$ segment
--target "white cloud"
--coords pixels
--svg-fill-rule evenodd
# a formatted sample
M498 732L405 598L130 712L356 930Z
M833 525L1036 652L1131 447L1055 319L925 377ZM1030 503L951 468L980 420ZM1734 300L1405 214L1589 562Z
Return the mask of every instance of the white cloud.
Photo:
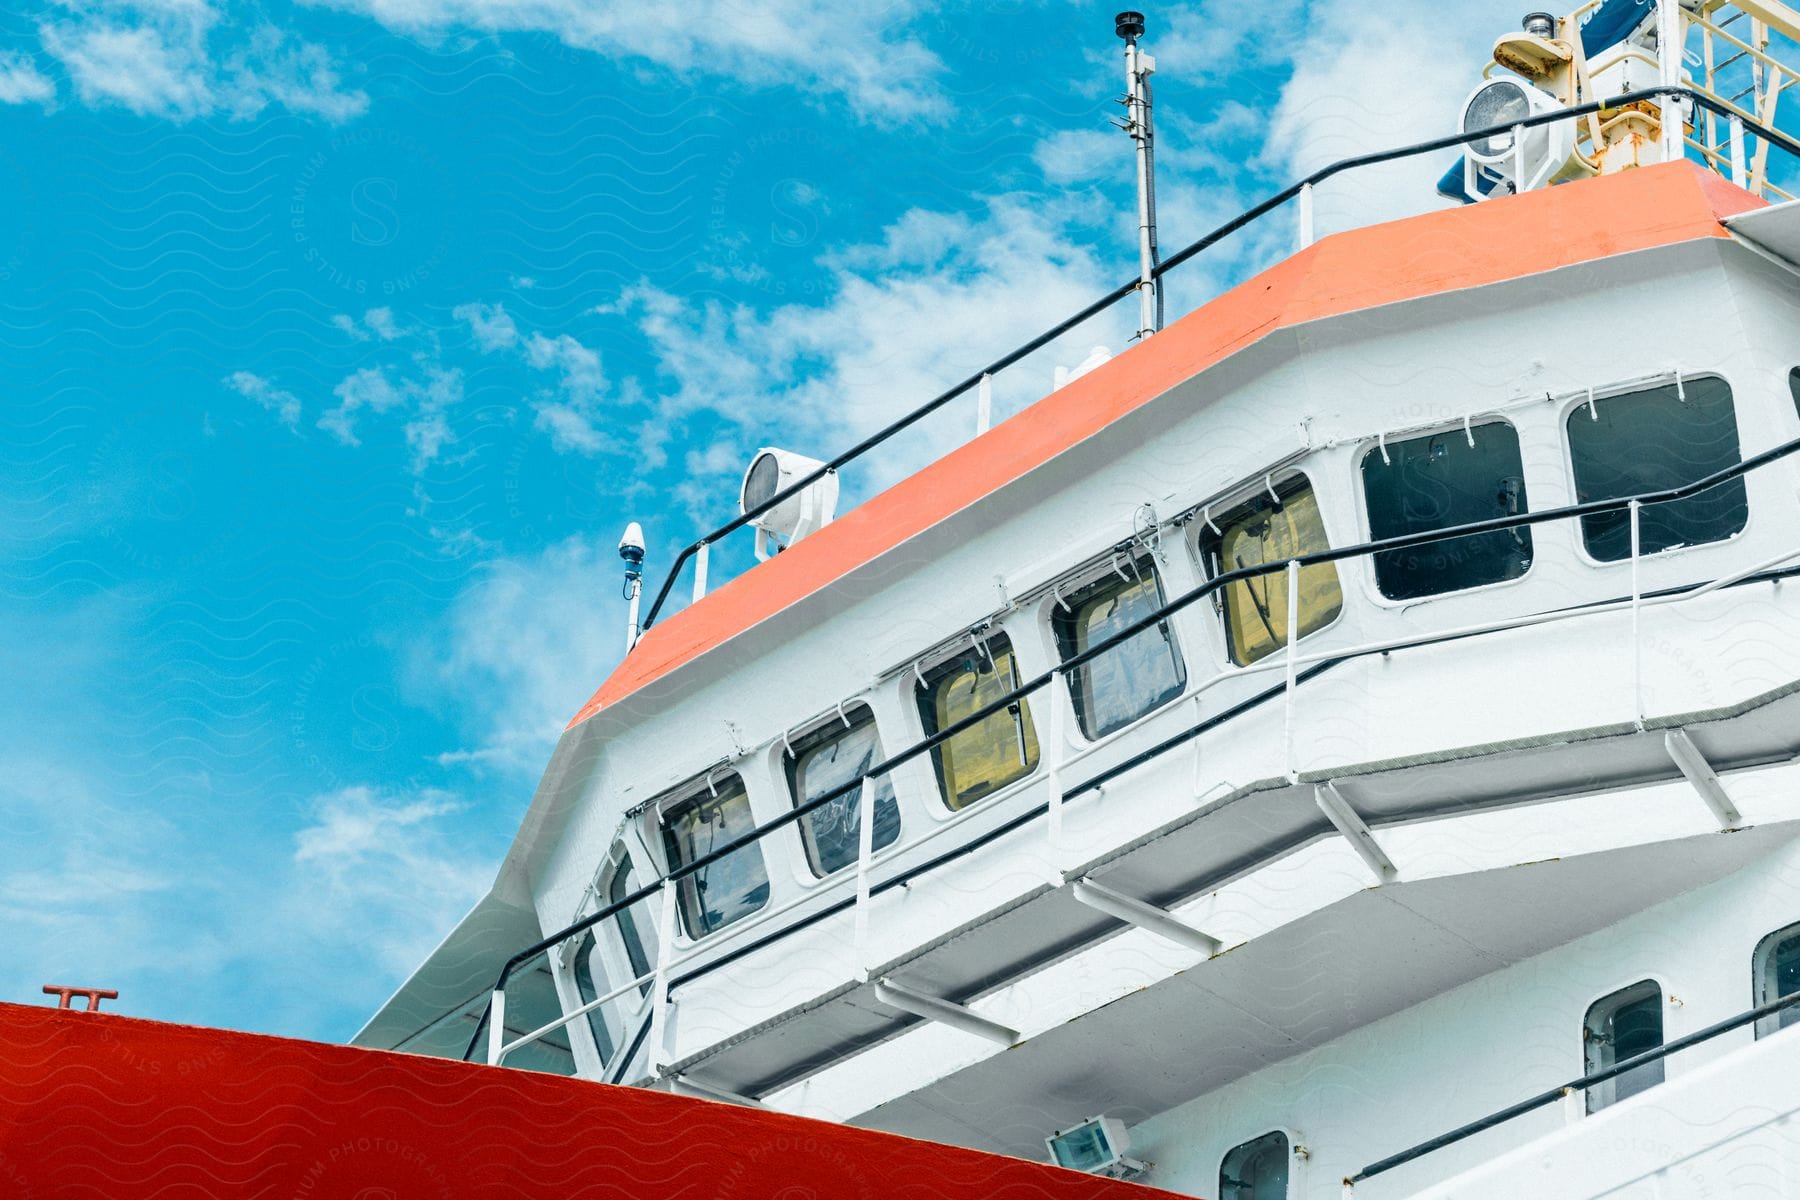
M226 377L225 383L240 395L257 403L265 409L274 413L282 424L291 429L297 429L301 408L300 402L293 394L276 388L270 381L253 373L239 370Z
M1292 73L1268 119L1263 165L1286 183L1337 159L1423 140L1454 130L1464 96L1480 79L1480 67L1498 33L1517 27L1517 8L1496 0L1477 0L1457 6L1455 21L1448 21L1436 0L1398 0L1382 7L1380 20L1370 21L1367 5L1339 0L1314 6L1291 51ZM1320 186L1315 214L1320 234L1410 215L1444 205L1435 194L1435 182L1456 155L1447 152L1354 171Z
M367 310L361 320L346 314L336 314L331 319L334 326L356 341L368 341L372 336L386 342L405 336L410 331L398 325L391 309L385 306Z
M294 835L291 887L283 902L285 928L298 924L313 946L356 947L365 966L396 978L416 967L428 951L484 891L492 878L493 862L459 847L451 837L454 817L466 807L455 795L434 790L394 794L367 786L353 786L312 798L306 805L310 821Z
M477 302L458 305L452 311L453 318L468 323L475 342L484 353L510 348L517 343L519 335L516 323L501 304L488 305Z
M2 52L0 56L0 104L50 103L55 97L55 84L38 70L35 62L29 55L18 52Z
M366 94L345 88L340 73L323 47L294 40L270 23L242 30L206 0L142 0L108 5L102 10L80 8L44 22L38 29L44 50L61 64L79 97L91 106L119 105L136 113L184 120L216 114L250 118L272 104L340 122L367 109Z
M886 119L947 115L950 106L934 85L943 64L907 27L925 6L924 0L889 0L880 4L844 4L831 0L769 0L755 5L736 0L690 0L682 4L623 5L580 0L335 0L339 7L364 13L394 29L421 34L436 34L467 27L496 33L547 33L569 46L632 64L644 64L676 76L723 75L753 86L793 85L814 96L843 96L862 116Z
M415 647L407 687L420 703L447 706L468 721L473 744L443 757L442 761L485 763L533 777L540 771L561 730L621 657L624 634L624 603L619 600L619 563L613 546L602 539L578 536L529 556L499 559L486 564L452 605L440 629Z
M356 414L362 409L380 413L399 407L404 401L405 392L386 377L385 368L374 367L360 369L339 383L334 390L340 405L324 413L317 424L345 445L361 445L355 431Z

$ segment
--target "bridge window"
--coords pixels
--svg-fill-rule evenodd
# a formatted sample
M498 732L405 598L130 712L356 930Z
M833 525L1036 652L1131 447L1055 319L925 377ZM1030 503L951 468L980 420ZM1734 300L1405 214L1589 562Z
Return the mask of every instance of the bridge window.
M1214 577L1330 549L1316 495L1305 476L1293 476L1276 487L1273 496L1266 490L1202 528L1202 553ZM1286 571L1279 568L1225 584L1219 600L1233 662L1248 665L1286 646L1288 624ZM1330 624L1342 611L1342 592L1334 562L1304 565L1299 571L1296 631L1302 638Z
M1569 413L1566 424L1578 502L1614 499L1683 486L1740 463L1740 450L1731 390L1721 378L1705 377L1580 404ZM1747 522L1747 492L1741 475L1690 497L1640 509L1640 547L1643 554L1723 540L1741 531ZM1629 513L1623 509L1581 518L1585 548L1595 559L1614 562L1631 556Z
M1287 1200L1290 1147L1286 1133L1274 1131L1241 1144L1227 1152L1221 1162L1218 1191L1220 1200Z
M953 809L963 809L1035 770L1040 752L1028 702L1022 697L933 748L932 757L946 804ZM1003 635L995 635L926 673L915 695L927 736L948 728L1018 687L1019 679L1010 641Z
M677 887L677 902L690 937L703 937L747 916L766 905L771 891L760 847L752 842L682 878ZM754 821L742 779L734 774L701 783L699 792L662 809L662 835L670 869L677 870L754 831Z
M640 920L647 901L640 901L635 905L618 911L613 917L632 977L640 979L652 972L657 952L654 920ZM637 877L630 854L618 848L614 850L617 862L610 877L607 889L608 905L619 904L644 885ZM639 985L641 993L646 994L654 984L647 979Z
M1794 924L1770 934L1761 940L1753 955L1754 1004L1759 1007L1800 992L1800 924ZM1760 1037L1795 1024L1800 1024L1800 1002L1760 1019L1756 1026L1756 1036Z
M1583 1027L1585 1074L1594 1074L1663 1044L1663 995L1659 984L1653 980L1645 980L1598 999L1588 1010ZM1664 1081L1664 1060L1656 1059L1586 1089L1586 1109L1591 1114Z
M1361 471L1372 539L1382 540L1525 513L1527 504L1517 430L1507 422L1490 422L1386 444L1364 455ZM1532 530L1522 527L1451 538L1373 555L1376 583L1384 596L1399 601L1474 588L1521 577L1532 563Z
M861 707L794 741L785 762L791 792L798 806L843 788L881 758L880 743L872 711ZM816 875L826 876L856 862L859 852L861 789L860 784L800 819L802 839L809 862ZM871 833L872 847L877 850L893 843L900 833L900 816L890 780L885 775L876 779Z
M1797 411L1800 411L1800 367L1795 367L1790 370L1788 377L1790 392L1795 402Z
M582 1004L590 1004L610 990L602 962L598 961L599 944L591 929L577 942L573 962L573 975ZM603 1007L587 1011L586 1020L603 1068L613 1058L615 1047Z
M1093 739L1119 729L1174 699L1185 687L1185 667L1166 619L1109 649L1070 671L1066 676L1078 723L1086 737ZM1053 602L1052 625L1062 658L1069 659L1153 613L1165 600L1151 560L1146 558L1126 564L1097 582Z

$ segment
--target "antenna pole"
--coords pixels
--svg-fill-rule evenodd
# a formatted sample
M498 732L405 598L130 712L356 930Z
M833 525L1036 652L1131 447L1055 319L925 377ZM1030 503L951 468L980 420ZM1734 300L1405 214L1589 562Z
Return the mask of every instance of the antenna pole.
M1121 125L1135 142L1138 191L1140 280L1138 286L1140 302L1139 340L1150 336L1162 327L1163 310L1161 284L1154 271L1159 261L1156 226L1151 77L1155 69L1155 58L1140 50L1138 40L1146 29L1143 14L1136 12L1120 12L1115 19L1116 32L1125 42L1127 94L1122 101L1127 109L1127 120Z

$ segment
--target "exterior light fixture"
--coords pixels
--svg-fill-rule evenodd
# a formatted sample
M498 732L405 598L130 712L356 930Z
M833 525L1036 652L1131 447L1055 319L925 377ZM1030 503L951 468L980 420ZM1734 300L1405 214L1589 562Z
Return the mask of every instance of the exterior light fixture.
M1075 1126L1051 1135L1046 1140L1052 1162L1063 1168L1123 1179L1134 1177L1147 1170L1149 1164L1125 1156L1131 1142L1123 1121L1103 1115L1090 1118Z
M754 456L740 489L740 512L750 516L750 524L756 528L756 555L763 560L829 523L834 516L840 488L836 472L830 472L764 511L757 512L785 491L826 465L821 461L777 448L762 448Z

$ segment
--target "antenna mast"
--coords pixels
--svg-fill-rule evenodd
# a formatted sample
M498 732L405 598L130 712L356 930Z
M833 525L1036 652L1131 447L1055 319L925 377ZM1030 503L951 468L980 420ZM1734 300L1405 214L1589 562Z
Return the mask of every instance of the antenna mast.
M1116 123L1130 135L1136 145L1139 222L1140 281L1138 287L1140 302L1139 340L1159 331L1163 322L1162 286L1154 271L1159 262L1156 229L1151 77L1155 69L1155 58L1139 50L1138 39L1145 31L1145 19L1141 12L1127 11L1115 15L1115 31L1124 41L1128 93L1120 101L1127 108L1127 120Z

